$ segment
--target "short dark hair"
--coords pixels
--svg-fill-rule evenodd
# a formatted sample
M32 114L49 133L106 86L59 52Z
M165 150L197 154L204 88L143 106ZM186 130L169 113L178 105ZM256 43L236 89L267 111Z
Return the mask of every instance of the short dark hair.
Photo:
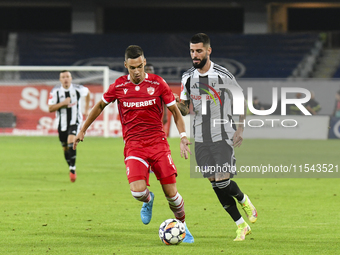
M125 52L125 60L126 60L130 58L131 59L135 59L139 57L144 55L143 51L141 47L136 45L131 45L129 46L128 46Z
M205 47L210 46L210 38L204 33L198 33L196 34L191 38L190 43L196 44L199 43L203 43L203 44Z
M59 72L61 73L70 72L67 70L63 70L61 71Z

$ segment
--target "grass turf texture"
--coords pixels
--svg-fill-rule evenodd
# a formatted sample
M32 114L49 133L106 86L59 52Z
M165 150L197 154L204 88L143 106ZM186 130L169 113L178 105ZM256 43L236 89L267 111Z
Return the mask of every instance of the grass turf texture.
M253 233L243 242L234 242L236 227L230 217L220 205L208 181L204 179L189 178L189 160L181 159L179 155L179 139L169 139L174 161L178 169L178 189L184 199L188 226L195 239L195 244L182 244L178 246L166 246L158 239L158 227L165 219L173 217L158 183L152 175L150 179L151 189L155 194L153 217L151 223L146 226L142 224L139 213L142 204L132 198L126 178L123 157L123 143L121 139L108 139L87 137L77 150L77 166L78 180L74 183L69 182L68 169L57 137L4 137L0 138L1 151L0 156L0 254L335 254L339 252L340 220L339 185L340 179L292 178L241 178L235 179L243 191L248 194L258 211L259 218L255 224L250 225ZM339 141L246 140L241 147L235 150L239 165L255 165L263 163L270 163L278 165L289 162L297 164L312 163L339 163ZM246 218L242 210L241 214Z

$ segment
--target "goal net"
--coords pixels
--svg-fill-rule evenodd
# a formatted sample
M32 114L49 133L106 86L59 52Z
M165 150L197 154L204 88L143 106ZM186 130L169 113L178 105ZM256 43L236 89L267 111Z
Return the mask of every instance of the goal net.
M63 70L71 71L73 84L80 84L89 88L91 97L90 104L90 109L101 99L102 95L115 80L124 73L111 70L106 66L0 66L0 135L53 135L57 134L57 128L58 124L55 118L55 113L48 112L48 98L53 86L60 84L59 79L59 73ZM108 137L121 136L121 127L118 113L117 106L115 103L107 106L104 111L91 126L88 131L87 135Z

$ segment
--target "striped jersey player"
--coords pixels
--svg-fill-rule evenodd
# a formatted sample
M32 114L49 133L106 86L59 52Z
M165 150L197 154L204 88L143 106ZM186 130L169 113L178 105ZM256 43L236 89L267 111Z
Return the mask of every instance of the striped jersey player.
M236 169L236 159L234 153L234 147L240 146L242 142L243 126L239 125L236 129L235 125L231 125L232 119L232 97L234 92L242 90L231 73L226 69L210 60L210 55L212 51L210 44L210 39L205 33L200 33L193 36L190 41L190 52L193 63L193 67L183 74L182 79L181 103L177 95L178 107L183 115L188 114L190 102L192 102L194 114L193 126L195 141L195 154L197 165L200 169L202 173L211 183L213 189L223 207L237 225L237 235L234 241L241 241L245 240L245 236L251 233L249 225L245 222L236 205L235 199L240 203L251 223L255 223L257 219L257 211L250 201L247 195L242 192L235 181L231 180ZM239 122L242 123L245 119L245 115L239 115ZM219 122L216 126L216 120L225 120L225 122Z
M56 117L58 125L58 131L63 132L67 131L70 126L77 125L77 132L80 127L81 122L82 124L83 117L82 112L81 97L89 95L89 91L88 88L81 85L75 84L71 84L69 89L65 89L62 85L58 85L53 88L50 93L50 96L48 101L48 105L54 105L60 103L70 97L70 102L67 107L59 108L56 112ZM76 131L73 131L73 134L76 135Z
M48 102L50 112L56 112L56 117L58 124L58 129L59 139L63 148L65 159L69 166L70 173L69 173L71 182L76 181L76 152L73 148L73 142L80 128L83 118L82 112L81 97L85 97L85 116L87 116L89 109L90 94L88 88L81 85L73 84L72 81L72 76L70 72L66 70L60 72L59 82L62 82L51 90Z
M181 99L185 101L191 100L195 114L193 122L193 128L195 140L197 142L215 142L225 140L231 145L236 128L232 119L232 95L227 87L234 86L241 90L241 88L232 74L225 68L211 61L210 69L202 76L197 69L193 67L184 73L182 77ZM215 124L214 120L226 120L226 125Z

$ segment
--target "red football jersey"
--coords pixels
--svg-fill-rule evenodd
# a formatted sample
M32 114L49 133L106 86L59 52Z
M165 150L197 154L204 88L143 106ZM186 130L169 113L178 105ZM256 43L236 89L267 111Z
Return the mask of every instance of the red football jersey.
M163 113L163 103L170 106L176 103L175 98L168 84L158 75L145 73L145 79L138 84L134 84L130 79L130 75L121 76L112 84L110 86L107 92L103 94L102 100L106 103L110 103L117 100L118 109L122 126L123 136L125 142L132 141L143 141L156 138L161 136L165 136L163 129L162 119Z

